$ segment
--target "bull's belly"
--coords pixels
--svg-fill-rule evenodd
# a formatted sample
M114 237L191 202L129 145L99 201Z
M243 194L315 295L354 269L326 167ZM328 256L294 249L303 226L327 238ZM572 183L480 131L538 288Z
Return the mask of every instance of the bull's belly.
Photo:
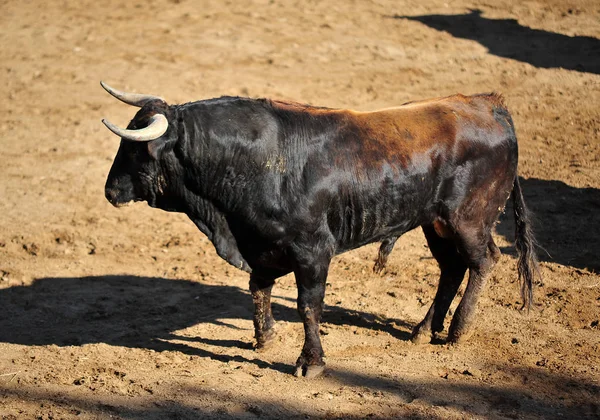
M359 235L361 234L348 238L340 238L337 243L336 254L338 254L358 248L368 244L380 242L391 237L398 237L409 231L414 229L425 223L423 220L404 220L396 223L384 226L367 234Z
M338 253L357 248L370 243L379 242L390 237L397 237L421 225L432 222L435 217L434 205L430 192L406 188L401 192L395 191L395 200L383 194L365 196L342 203L338 202L330 210L328 214L328 224L330 232L335 239Z
M433 201L430 186L418 185L422 188L416 188L414 183L401 189L378 191L367 193L363 190L350 198L339 195L327 197L321 201L323 205L317 210L308 206L298 206L299 212L284 218L273 219L268 222L263 221L260 226L240 224L234 232L237 244L243 256L253 269L288 272L293 268L294 249L317 249L319 244L329 240L336 255L375 242L380 242L387 238L399 236L421 225L432 222L435 218Z

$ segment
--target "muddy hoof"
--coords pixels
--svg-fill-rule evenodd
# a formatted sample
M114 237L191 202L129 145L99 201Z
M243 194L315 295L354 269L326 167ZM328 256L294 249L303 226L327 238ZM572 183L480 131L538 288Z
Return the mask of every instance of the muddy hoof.
M268 340L268 341L260 343L257 343L254 348L255 351L259 353L265 352L269 350L273 347L274 344L274 340Z
M300 377L304 376L307 379L312 379L317 377L321 375L325 369L325 365L310 365L306 366L297 366L293 376Z
M275 342L276 335L277 335L274 328L272 328L261 336L257 338L255 347L255 351L262 352L272 348Z
M463 343L467 341L471 334L463 332L463 333L458 332L450 330L446 342L448 344L454 345Z
M412 343L417 344L423 344L431 342L432 338L432 334L431 331L426 331L420 330L417 326L411 335L410 339L411 339Z

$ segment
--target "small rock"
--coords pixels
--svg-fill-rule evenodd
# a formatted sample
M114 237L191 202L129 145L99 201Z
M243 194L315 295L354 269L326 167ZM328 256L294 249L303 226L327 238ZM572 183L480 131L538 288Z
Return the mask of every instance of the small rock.
M82 385L86 383L86 378L84 377L80 377L82 378L75 379L73 383L75 385Z

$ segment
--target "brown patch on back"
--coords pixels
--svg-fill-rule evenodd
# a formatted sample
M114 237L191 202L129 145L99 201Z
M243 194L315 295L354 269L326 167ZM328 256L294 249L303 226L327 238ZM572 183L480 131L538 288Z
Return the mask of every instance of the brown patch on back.
M351 122L361 134L362 142L362 151L374 165L377 161L400 162L403 167L407 167L415 154L428 152L437 146L446 149L451 148L455 140L457 131L456 116L451 107L437 101L431 101L378 111L362 113L347 111L351 117Z

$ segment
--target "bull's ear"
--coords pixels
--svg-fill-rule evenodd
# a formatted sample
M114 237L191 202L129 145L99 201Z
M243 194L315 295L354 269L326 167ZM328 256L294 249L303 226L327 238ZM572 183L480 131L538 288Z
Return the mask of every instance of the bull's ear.
M163 138L158 138L158 139L150 141L147 143L148 151L152 158L156 160L159 160L166 145L167 145L167 141Z

